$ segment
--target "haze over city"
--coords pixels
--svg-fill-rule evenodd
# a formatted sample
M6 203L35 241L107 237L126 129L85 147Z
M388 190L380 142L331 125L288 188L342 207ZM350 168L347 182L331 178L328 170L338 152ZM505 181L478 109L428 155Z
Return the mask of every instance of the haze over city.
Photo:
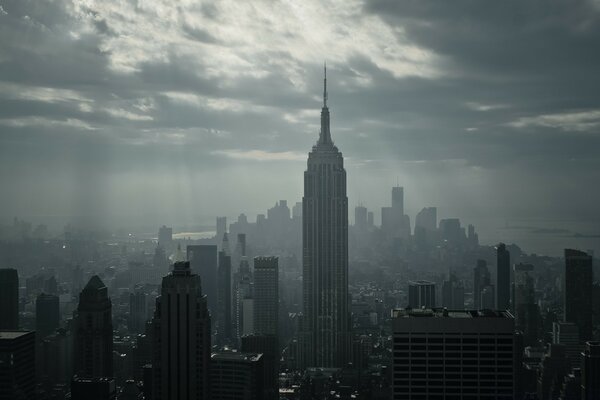
M500 239L494 228L508 224L570 230L569 234L598 234L597 228L582 223L599 220L599 158L600 100L598 94L599 5L591 1L558 1L549 6L536 1L489 4L462 2L457 4L372 1L279 3L187 2L170 4L161 2L3 1L0 9L1 87L0 183L3 191L0 213L7 222L15 216L34 217L48 223L60 216L58 226L76 215L115 228L125 219L132 225L155 225L164 221L208 223L217 214L235 216L242 211L251 216L263 211L279 199L300 200L303 184L296 178L305 166L304 154L318 132L318 109L323 61L327 60L336 144L343 150L348 171L348 195L351 206L361 203L376 209L386 204L389 186L399 184L407 188L406 207L413 217L424 205L437 205L441 215L463 217L490 229L490 242Z
M0 0L0 400L600 400L600 186L600 0L417 1L407 0L290 1Z

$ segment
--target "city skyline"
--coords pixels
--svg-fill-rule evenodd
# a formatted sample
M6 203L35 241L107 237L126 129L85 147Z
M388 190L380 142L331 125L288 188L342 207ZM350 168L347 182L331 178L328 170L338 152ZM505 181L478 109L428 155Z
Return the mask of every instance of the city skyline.
M495 13L478 6L467 7L460 15L472 28L464 32L451 23L457 11L446 5L422 6L371 1L340 4L328 11L309 1L302 6L282 3L272 9L258 3L252 7L228 4L173 7L148 1L138 8L111 2L91 6L80 1L43 3L5 1L0 3L2 64L1 162L0 182L7 190L0 211L3 221L15 216L84 216L97 224L129 215L134 222L150 218L153 225L198 216L233 215L241 210L237 194L244 193L246 213L256 213L277 198L300 199L302 184L284 178L302 172L303 152L319 127L314 122L322 60L328 61L336 108L333 122L347 159L349 205L363 203L375 210L388 199L388 187L399 184L407 189L406 208L412 217L424 206L438 206L441 215L468 217L496 216L495 227L507 219L531 218L561 220L575 233L578 220L598 220L598 189L592 185L589 196L569 196L587 182L598 180L598 98L591 89L599 60L591 56L598 44L598 4L589 1L560 2L554 7L535 10L520 2L495 6ZM266 189L254 192L249 178L260 176ZM201 189L215 181L220 183L210 192ZM542 45L552 40L552 52Z
M600 398L600 179L600 74L600 0L510 0L499 2L402 0L260 1L61 0L0 0L0 393L0 400L286 400L495 399L584 400Z

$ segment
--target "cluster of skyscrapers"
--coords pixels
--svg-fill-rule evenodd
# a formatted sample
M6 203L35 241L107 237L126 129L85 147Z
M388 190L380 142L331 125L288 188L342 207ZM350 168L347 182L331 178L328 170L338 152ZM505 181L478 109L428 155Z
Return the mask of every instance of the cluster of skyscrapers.
M283 199L251 225L244 214L228 227L226 217L217 217L215 238L203 243L174 243L172 228L161 226L149 265L139 253L138 243L103 244L104 249L81 247L70 236L59 250L70 251L73 259L84 259L93 265L105 255L100 272L85 280L82 266L71 267L69 291L52 276L37 273L27 279L23 289L16 269L0 269L0 399L76 400L285 399L600 399L600 344L594 318L593 256L577 250L565 250L560 282L551 282L545 293L538 293L541 279L519 249L501 243L492 249L481 247L473 225L463 228L457 218L438 219L436 207L425 207L416 216L413 230L404 208L404 188L392 187L391 206L381 208L381 226L375 227L373 213L361 204L355 208L355 224L349 227L346 176L343 156L332 141L325 75L320 135L308 156L302 201L290 210ZM22 329L32 318L22 299L35 297L35 329ZM279 251L253 255L253 251L267 242ZM425 263L444 267L444 274L425 272ZM351 279L349 271L352 257L359 278ZM112 266L124 254L128 255L126 266ZM76 294L76 307L65 306ZM249 231L256 242L248 244ZM73 318L60 318L66 312Z

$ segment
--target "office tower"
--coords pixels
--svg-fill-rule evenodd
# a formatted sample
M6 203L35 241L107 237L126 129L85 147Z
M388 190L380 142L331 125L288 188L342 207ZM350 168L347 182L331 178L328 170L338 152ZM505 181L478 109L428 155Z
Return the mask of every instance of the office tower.
M246 256L242 256L239 266L238 271L235 275L235 290L234 294L235 302L235 314L234 318L236 337L238 340L245 334L252 334L253 332L254 315L253 308L253 290L252 275L248 261Z
M246 256L246 234L244 233L239 233L237 236L236 252L238 252L240 256L241 257Z
M435 307L436 300L435 299L435 283L428 281L422 280L417 281L410 281L408 287L408 308L423 308L421 307L431 308Z
M264 393L264 381L263 376L264 370L262 354L229 352L212 354L210 368L210 378L211 400L262 400Z
M600 399L600 342L595 341L591 341L586 343L584 351L582 355L583 360L582 365L582 381L581 385L582 389L582 400Z
M292 219L301 219L302 217L302 202L296 202L292 209Z
M15 400L19 399L28 400L35 400L35 332L29 331L0 331L0 400Z
M514 279L513 288L513 301L512 301L516 324L517 329L523 332L525 346L535 345L538 339L539 326L541 322L539 307L535 300L535 291L533 278L528 274L534 269L533 265L520 263L513 266L513 272Z
M495 309L496 296L495 295L495 288L493 285L489 285L482 288L480 296L480 308L486 310L490 310Z
M501 243L496 247L497 263L496 290L497 296L496 308L500 310L506 310L510 309L510 253L506 248L505 244Z
M221 250L218 255L219 264L218 269L218 309L217 322L218 324L217 335L220 342L229 341L232 337L232 312L231 272L231 256L229 252L228 236L226 232L223 235Z
M168 250L172 244L173 234L173 230L171 227L167 227L164 225L159 228L158 237L158 242L163 248L167 248Z
M404 194L403 187L402 187L397 186L392 188L392 208L396 210L397 210L400 215L404 215Z
M467 240L470 246L474 249L476 249L479 245L479 239L478 235L475 231L475 227L469 223L468 227L468 231Z
M550 344L550 345L546 353L543 357L540 363L539 368L537 384L537 394L539 399L551 399L556 398L554 394L558 394L560 391L564 377L567 375L570 369L568 360L565 353L565 346L560 344Z
M158 244L155 249L155 252L153 258L153 264L154 270L158 272L161 277L169 273L169 263L164 247L160 244Z
M483 289L491 284L490 279L490 274L487 265L486 260L477 260L477 264L474 270L473 302L474 309L481 309L481 293Z
M153 385L152 392L155 399L209 399L209 368L211 345L211 328L206 296L202 294L200 275L192 273L189 262L176 262L171 273L162 280L161 296L157 298L153 322L154 347L153 366Z
M415 227L422 227L427 231L432 232L437 229L437 207L424 207L417 215L415 221Z
M224 234L227 232L227 218L223 216L224 217L216 217L216 238L217 242L221 242L223 239Z
M129 315L128 328L131 333L141 333L145 332L146 324L148 317L148 311L147 298L146 293L137 289L134 293L130 293L129 300L129 308L130 310Z
M387 237L405 239L409 237L411 232L410 227L410 220L408 216L404 214L403 187L392 187L392 207L382 207L381 212L381 228Z
M71 400L117 400L117 389L115 379L113 378L104 377L90 378L76 376L72 379L71 386Z
M574 322L579 328L581 341L592 340L592 286L593 282L592 263L592 256L580 251L571 249L565 249L565 269L564 320L567 322Z
M113 377L113 334L111 310L112 304L108 294L107 288L98 276L94 275L89 281L80 294L78 307L73 317L74 341L74 374L80 377L90 378Z
M73 376L73 337L70 330L59 328L55 333L43 339L41 346L41 356L39 357L41 364L41 374L44 380L53 384L68 384Z
M272 335L277 338L278 334L279 302L278 261L278 257L254 257L254 332L259 334L268 335Z
M265 400L273 400L279 398L278 394L279 352L277 337L270 335L262 335L253 335L243 336L241 342L241 351L244 353L258 353L262 354L264 365L264 394L261 398Z
M355 208L355 227L358 231L363 232L367 230L367 211L366 207L360 205L356 207Z
M0 330L17 330L19 327L19 280L17 270L13 269L0 269Z
M47 336L54 333L59 326L59 297L55 295L41 293L36 299L36 337L38 341L40 341Z
M303 339L307 350L306 358L308 366L325 367L342 367L348 362L351 342L348 296L348 204L346 192L346 172L343 165L343 156L331 139L329 110L327 104L326 76L324 82L324 99L321 115L321 129L318 141L309 154L304 179L303 216L303 301L305 325Z
M393 310L393 387L393 399L437 399L441 398L480 399L513 399L516 361L514 320L508 312L500 311L451 311L439 309Z
M455 276L451 274L448 280L443 282L442 289L442 306L451 309L460 310L465 308L464 303L464 297L465 291L463 283L457 280Z
M439 222L439 229L442 239L454 244L462 243L463 235L460 220L457 218L448 218L446 219L441 219Z
M581 362L581 354L584 347L580 341L579 330L578 326L573 323L563 322L553 322L552 341L554 343L563 345L565 349L565 354L569 361L571 367L579 367Z
M248 295L242 299L241 313L241 329L240 336L249 335L253 334L255 331L254 325L255 321L255 302L254 298Z
M190 263L192 272L200 276L203 291L206 295L209 312L216 315L217 307L217 271L218 267L217 254L217 245L187 245L187 259Z
M370 210L367 214L367 225L369 228L373 228L374 226L374 213L371 211Z

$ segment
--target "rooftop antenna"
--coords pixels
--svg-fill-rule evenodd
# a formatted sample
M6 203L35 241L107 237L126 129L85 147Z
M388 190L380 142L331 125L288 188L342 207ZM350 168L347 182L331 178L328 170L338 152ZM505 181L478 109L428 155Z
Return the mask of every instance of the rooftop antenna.
M326 107L327 107L327 86L326 67L326 60L324 63L324 85L323 102L323 106Z

